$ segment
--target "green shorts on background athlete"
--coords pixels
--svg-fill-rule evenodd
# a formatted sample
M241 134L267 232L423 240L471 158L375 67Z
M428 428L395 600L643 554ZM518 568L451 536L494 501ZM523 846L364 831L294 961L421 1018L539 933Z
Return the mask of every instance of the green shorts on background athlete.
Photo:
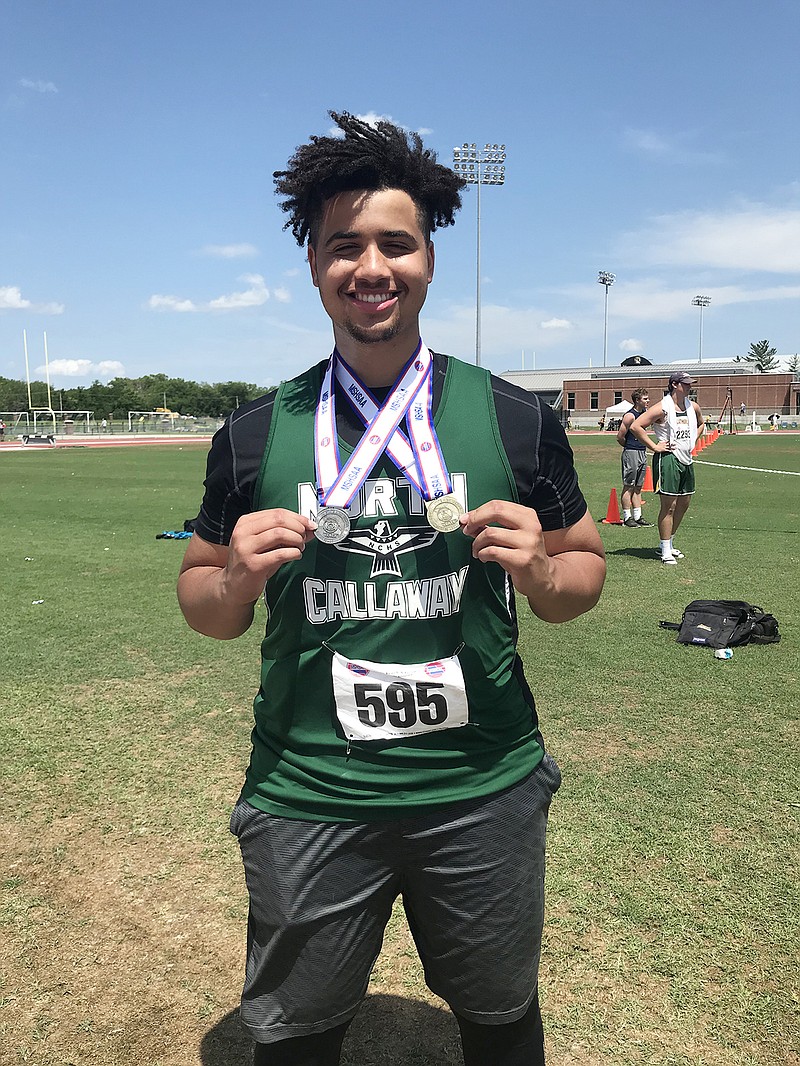
M658 519L659 541L659 557L662 564L672 566L685 556L674 544L673 539L689 506L695 486L693 451L704 424L704 418L698 403L690 399L690 393L696 382L688 373L679 371L672 374L668 382L668 392L661 401L638 416L630 428L631 435L653 452L653 473L654 491L660 495L660 511ZM657 437L654 443L648 434L651 428Z

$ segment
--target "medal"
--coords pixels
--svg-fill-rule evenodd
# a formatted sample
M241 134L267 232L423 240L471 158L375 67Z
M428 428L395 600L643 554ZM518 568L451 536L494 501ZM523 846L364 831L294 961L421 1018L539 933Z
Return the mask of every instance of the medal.
M454 494L450 493L425 502L428 522L433 529L441 533L449 533L458 530L460 526L459 517L466 512Z
M339 543L347 536L350 526L348 509L394 436L414 399L429 376L432 358L421 341L381 407L366 422L365 431L349 458L343 462L339 454L335 413L334 372L340 357L335 349L328 363L323 379L315 416L315 463L318 498L320 506L316 536L326 543ZM353 379L349 396L352 402L357 396L366 403L366 391ZM333 510L337 515L328 519L326 512Z
M386 454L404 474L424 502L429 524L437 532L453 532L459 529L459 517L466 510L454 493L451 479L440 446L433 419L433 377L431 356L421 343L418 354L427 362L427 371L423 382L406 411L408 438L398 426L385 445ZM334 373L344 395L366 426L370 428L379 414L378 404L370 390L343 361L337 360Z
M322 542L328 544L338 544L346 538L350 530L350 518L348 512L343 508L332 506L324 506L319 509L316 518L317 526L315 537Z

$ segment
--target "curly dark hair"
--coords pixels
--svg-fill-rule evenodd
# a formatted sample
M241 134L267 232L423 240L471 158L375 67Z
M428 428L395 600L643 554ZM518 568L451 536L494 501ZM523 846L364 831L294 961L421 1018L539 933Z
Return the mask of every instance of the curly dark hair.
M290 227L299 245L303 246L308 238L314 245L326 202L337 193L356 190L401 189L409 195L416 205L421 228L428 238L436 228L453 224L455 212L461 207L460 191L466 183L451 169L438 163L436 153L424 148L419 134L407 132L383 119L373 126L347 112L329 111L331 117L344 134L343 138L331 136L311 136L309 143L298 147L288 164L288 170L274 172L276 193L285 198L280 206L290 217L283 228Z

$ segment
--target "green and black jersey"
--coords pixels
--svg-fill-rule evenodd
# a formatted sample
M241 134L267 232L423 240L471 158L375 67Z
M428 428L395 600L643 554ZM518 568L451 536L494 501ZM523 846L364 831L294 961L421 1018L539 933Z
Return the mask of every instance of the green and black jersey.
M352 503L350 535L337 546L312 541L299 561L283 566L267 585L268 624L262 647L261 684L256 698L252 757L242 795L254 806L272 814L319 821L365 821L402 816L499 791L525 777L544 755L534 704L516 652L516 621L513 590L502 568L472 559L471 540L461 533L436 534L427 523L423 502L401 472L384 455ZM553 413L531 395L457 360L434 356L434 422L455 493L468 510L495 498L535 507L545 530L573 525L585 512L566 438ZM216 437L209 459L206 493L196 532L210 542L227 543L239 511L284 507L311 516L317 511L312 430L324 363L282 386L276 396L241 407ZM351 663L435 664L456 655L463 674L469 713L466 726L387 740L349 741L337 719L331 672L335 652ZM344 459L363 432L344 401L336 405L339 447Z

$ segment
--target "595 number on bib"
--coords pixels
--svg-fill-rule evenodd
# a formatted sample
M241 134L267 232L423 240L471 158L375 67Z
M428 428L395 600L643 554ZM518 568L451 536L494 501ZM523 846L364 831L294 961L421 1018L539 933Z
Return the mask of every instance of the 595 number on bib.
M335 653L332 664L333 686L338 719L348 739L367 740L397 739L468 724L468 711L463 675L458 659L453 657L422 664L378 664L363 660L347 659Z

